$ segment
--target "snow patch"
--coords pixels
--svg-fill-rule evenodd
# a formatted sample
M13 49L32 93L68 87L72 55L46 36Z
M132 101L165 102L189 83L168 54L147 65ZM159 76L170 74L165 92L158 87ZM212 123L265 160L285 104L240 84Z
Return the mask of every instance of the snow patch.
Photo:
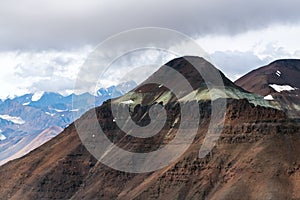
M44 113L53 117L55 114L56 113L52 113L46 112Z
M274 100L273 96L272 95L268 95L263 98L266 100Z
M290 91L298 89L296 88L295 88L289 85L284 85L270 84L269 86L273 88L275 91L279 92L286 91Z
M34 93L31 99L32 101L36 101L40 100L44 93L45 92L42 91Z
M121 102L121 103L126 104L133 104L135 102L132 100L129 100L125 101Z
M0 141L2 141L6 139L6 136L2 134L2 130L0 130Z
M10 121L16 124L24 124L25 122L22 118L13 116L5 115L0 115L0 119L1 118L5 120Z
M69 110L66 110L54 109L55 111L60 113L61 112L65 112Z
M78 112L80 110L78 109L74 109L70 110L70 112Z
M299 112L300 110L300 105L294 104L293 105L294 109L298 110Z
M276 75L280 77L281 75L281 73L278 69L276 72Z
M0 141L2 141L6 139L6 136L1 133L3 132L0 128Z
M26 106L30 104L30 102L26 102L26 103L21 104L25 106Z

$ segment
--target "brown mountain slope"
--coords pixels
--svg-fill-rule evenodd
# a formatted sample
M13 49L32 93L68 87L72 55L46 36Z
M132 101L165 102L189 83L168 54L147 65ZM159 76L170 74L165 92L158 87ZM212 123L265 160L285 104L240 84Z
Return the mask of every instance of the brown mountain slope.
M300 199L300 169L300 136L299 122L287 118L283 111L250 104L246 99L227 99L225 125L217 144L210 154L203 158L198 158L199 149L207 132L211 111L211 100L198 100L200 117L199 129L193 143L188 150L173 163L165 168L149 173L126 173L109 168L96 160L81 143L73 123L58 136L22 158L8 163L0 168L0 199L231 199ZM101 106L84 114L77 122L88 128L92 125L92 119L95 111L98 120L108 138L118 146L133 152L149 152L169 143L175 137L178 126L175 121L181 118L176 98L168 98L162 91L166 88L149 85L138 87L135 91L144 95L140 102L132 110L132 117L137 123L144 124L149 123L148 111L151 104L162 102L167 111L169 117L161 132L153 137L144 139L134 138L124 134L116 125L110 109L112 102L121 105L126 96L105 103ZM187 121L193 120L195 116L191 114ZM194 85L201 85L201 82L193 82ZM151 97L148 93L152 93L156 98ZM192 103L188 101L183 103L188 105ZM188 133L191 127L186 127ZM217 103L223 101L218 98ZM183 59L179 63L184 64Z
M212 199L285 199L300 198L300 170L300 148L299 125L295 122L286 120L282 112L276 110L251 106L247 101L232 100L229 104L228 108L226 125L217 145L213 150L211 155L201 159L197 158L200 145L207 127L205 125L208 119L203 118L203 123L194 143L183 156L170 166L152 173L132 174L114 170L99 163L86 151L77 134L74 125L70 126L59 136L22 158L7 164L0 168L1 199L117 199L204 199L208 197ZM146 144L139 144L139 148L144 148ZM88 117L91 113L87 113L84 117ZM99 113L103 113L99 107ZM152 145L147 148L154 148Z
M283 110L284 110L288 113L290 117L300 117L300 60L292 59L284 59L275 61L268 65L257 69L250 72L239 79L235 83L246 90L263 96L267 96L270 100L274 99L274 101L279 103Z
M26 145L24 146L18 151L9 157L5 159L0 161L0 165L2 165L11 160L13 160L17 158L19 158L25 155L36 148L40 146L54 137L64 130L63 129L57 126L53 126L44 130L40 133ZM11 153L11 149L8 148L7 150L0 152L3 154L8 152Z

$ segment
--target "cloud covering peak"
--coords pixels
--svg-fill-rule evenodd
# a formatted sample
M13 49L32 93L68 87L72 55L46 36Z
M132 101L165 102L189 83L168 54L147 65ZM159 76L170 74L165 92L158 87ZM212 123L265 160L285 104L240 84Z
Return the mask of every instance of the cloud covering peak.
M0 2L0 11L1 15L0 22L1 31L0 36L0 50L23 49L61 49L81 46L85 44L95 45L113 34L129 29L149 26L169 28L179 31L191 36L196 37L200 35L233 35L245 32L251 30L255 30L265 28L273 24L291 24L298 23L300 19L300 11L299 13L300 2L296 0L280 0L274 1L248 0L244 1L238 0L213 0L209 1L199 0L191 0L179 1L169 0L161 1L157 0L147 1L129 0L125 1L107 0L100 1L96 0L66 0L62 1L56 0L51 1L29 0L20 1L14 0L5 0Z

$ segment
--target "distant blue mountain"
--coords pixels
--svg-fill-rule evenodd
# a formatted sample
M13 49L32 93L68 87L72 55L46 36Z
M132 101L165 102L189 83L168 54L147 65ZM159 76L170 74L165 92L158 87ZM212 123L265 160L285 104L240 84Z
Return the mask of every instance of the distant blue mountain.
M90 103L86 102L88 100L93 99L95 103L94 106L99 106L105 101L109 99L118 97L122 95L135 87L136 83L132 81L118 85L99 89L95 95L88 93L84 93L79 95L73 94L66 96L57 93L47 92L36 94L26 94L12 99L0 100L0 129L1 135L5 135L5 139L0 140L0 162L12 154L7 152L8 148L10 153L16 152L11 148L13 147L18 150L36 137L44 130L48 128L55 127L65 128L67 126L75 120L74 116L78 117L91 108ZM74 107L75 104L78 107Z

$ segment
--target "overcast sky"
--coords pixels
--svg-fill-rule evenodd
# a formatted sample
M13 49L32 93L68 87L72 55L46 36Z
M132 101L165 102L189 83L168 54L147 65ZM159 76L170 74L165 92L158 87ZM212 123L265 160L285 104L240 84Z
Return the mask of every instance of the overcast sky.
M273 1L267 0L263 1L259 0L212 0L208 1L198 0L187 0L183 1L169 0L160 1L156 0L147 1L131 0L118 1L114 0L53 0L49 1L37 0L1 0L0 5L0 98L38 91L54 91L66 94L71 92L78 72L89 53L101 42L111 36L125 30L143 27L160 27L173 29L189 36L196 40L210 55L213 63L227 75L230 79L234 80L249 71L279 58L300 58L299 38L300 32L300 0L279 0ZM111 77L107 77L107 84L115 84Z

